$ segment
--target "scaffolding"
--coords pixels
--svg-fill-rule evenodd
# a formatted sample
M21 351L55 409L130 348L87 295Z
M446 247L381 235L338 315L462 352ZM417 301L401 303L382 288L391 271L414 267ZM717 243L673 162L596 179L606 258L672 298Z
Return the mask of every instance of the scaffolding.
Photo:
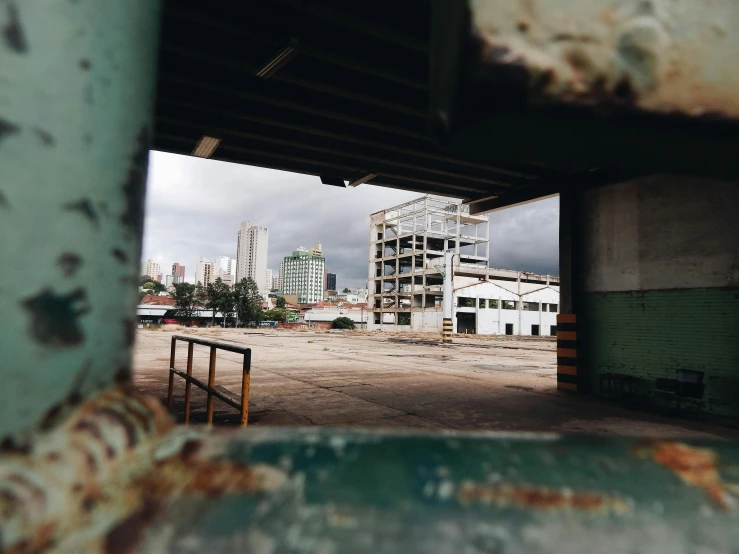
M470 215L468 206L456 201L429 196L424 197L372 214L370 221L369 281L370 305L376 324L389 323L400 325L410 324L410 311L432 308L441 310L443 278L437 267L443 263L444 252L449 251L455 253L455 274L485 278L488 264L489 227L487 215Z

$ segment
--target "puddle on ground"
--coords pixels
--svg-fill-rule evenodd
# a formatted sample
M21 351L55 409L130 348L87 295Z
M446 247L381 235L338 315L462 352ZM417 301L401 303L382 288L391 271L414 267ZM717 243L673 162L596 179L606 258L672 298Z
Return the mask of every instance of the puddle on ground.
M453 359L450 355L440 354L386 354L386 356L391 357L419 358L438 359L436 360L447 361Z
M505 385L504 387L506 388L518 390L529 391L531 391L535 389L532 387L517 385Z

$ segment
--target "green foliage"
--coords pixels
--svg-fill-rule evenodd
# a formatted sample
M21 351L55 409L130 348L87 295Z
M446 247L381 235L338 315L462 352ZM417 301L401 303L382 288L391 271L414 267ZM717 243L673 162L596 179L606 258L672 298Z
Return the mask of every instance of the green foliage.
M353 320L347 317L339 317L334 319L332 323L332 328L337 329L355 329L355 324Z
M473 298L467 298L462 297L458 298L458 307L473 308L475 307L475 299Z
M175 312L178 322L183 323L188 323L193 320L195 313L197 309L195 296L196 290L196 286L188 283L179 283L174 285L174 291L170 293L175 302Z
M285 308L286 306L286 299L283 297L278 297L276 303L277 307L280 308Z
M195 285L194 294L194 298L196 305L202 307L206 305L207 299L207 293L201 282L199 282Z
M205 305L207 309L212 310L212 320L214 323L216 312L221 312L226 320L234 312L235 298L227 284L223 283L222 279L219 276L214 283L210 283L205 290Z
M264 320L266 321L287 322L289 312L284 308L280 308L278 307L271 310L264 312Z
M513 301L509 301L503 300L502 303L502 309L510 310L514 310L516 309L515 302Z
M397 314L398 320L398 324L401 325L410 325L411 323L411 314L407 313L399 313Z
M351 293L351 290L348 288L344 288L342 291L342 293Z
M499 306L498 301L498 300L491 299L490 301L489 299L489 307L494 309L498 309Z
M146 290L152 290L157 293L166 291L166 286L159 282L150 278L149 276L141 275L139 283L142 288Z
M252 278L245 278L235 284L233 296L235 300L235 308L239 325L243 326L258 325L263 319L264 314L262 307L263 300L257 284Z

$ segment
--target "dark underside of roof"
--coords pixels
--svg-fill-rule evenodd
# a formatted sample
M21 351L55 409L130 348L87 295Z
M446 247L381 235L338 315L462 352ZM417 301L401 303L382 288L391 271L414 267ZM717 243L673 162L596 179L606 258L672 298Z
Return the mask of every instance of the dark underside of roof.
M472 201L508 195L511 200L555 193L557 181L580 170L533 163L485 163L447 154L429 136L429 62L430 6L427 0L379 0L359 3L342 0L213 2L170 0L164 6L154 144L156 150L190 155L203 134L222 139L212 159L320 176L341 184L363 179L370 184L457 197ZM255 75L288 46L293 48L292 56L266 79Z
M471 203L473 212L490 210L555 194L567 187L596 185L658 170L739 178L735 155L739 144L734 121L714 121L721 118L677 117L641 111L632 94L613 99L595 95L592 103L543 105L531 101L531 87L538 84L528 66L501 46L484 55L464 0L375 0L366 3L341 0L248 0L240 1L165 0L161 35L154 149L191 156L203 136L221 139L212 159L314 175L317 182L342 186L363 183L461 198Z

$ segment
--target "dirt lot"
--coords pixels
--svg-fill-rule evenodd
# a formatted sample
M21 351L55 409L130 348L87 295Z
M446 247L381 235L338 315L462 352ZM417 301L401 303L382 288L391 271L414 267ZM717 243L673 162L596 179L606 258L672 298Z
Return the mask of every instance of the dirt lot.
M452 347L441 347L436 336L356 332L307 332L277 330L254 331L216 330L138 331L134 362L136 387L166 400L171 336L175 334L195 334L200 337L252 347L252 371L249 425L315 425L509 431L551 431L605 435L739 437L739 424L710 418L673 417L629 408L620 404L556 391L555 340L544 337L481 337L457 339ZM216 383L239 395L241 378L241 355L218 351ZM208 347L195 345L193 375L207 382ZM238 424L238 413L216 399L215 423ZM205 421L205 393L193 386L193 422ZM184 380L176 378L174 415L181 419L184 408ZM184 370L187 348L183 342L178 345L176 368Z

